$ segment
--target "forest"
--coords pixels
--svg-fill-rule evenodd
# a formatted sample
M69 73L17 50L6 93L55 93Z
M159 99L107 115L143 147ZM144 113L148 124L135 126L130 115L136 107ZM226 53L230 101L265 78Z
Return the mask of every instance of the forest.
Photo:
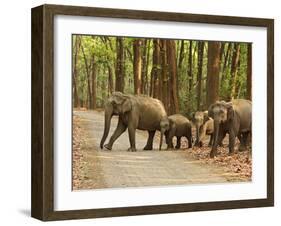
M226 42L193 40L178 40L151 38L111 37L106 36L72 35L72 70L73 92L73 108L80 108L93 109L102 108L108 96L115 91L120 91L127 94L143 94L162 100L168 115L179 113L187 115L198 110L206 110L208 106L218 100L228 101L232 99L242 98L251 100L252 52L252 47L251 43Z

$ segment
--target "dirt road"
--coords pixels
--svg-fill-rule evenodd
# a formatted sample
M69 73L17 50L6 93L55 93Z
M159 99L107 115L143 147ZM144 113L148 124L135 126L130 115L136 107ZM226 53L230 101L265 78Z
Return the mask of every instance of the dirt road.
M146 131L137 131L136 138L137 148L137 152L127 152L129 145L128 132L126 131L115 141L111 152L105 149L101 150L99 147L100 140L102 136L104 127L104 113L95 111L74 111L74 116L79 117L79 125L84 132L84 135L81 146L82 158L79 170L79 183L73 187L76 189L108 188L150 186L177 185L207 183L220 183L228 181L226 173L221 168L204 164L197 160L193 159L189 153L191 149L173 150L158 150L159 142L157 138L154 141L154 150L150 151L143 151L142 149L146 143L148 135ZM111 128L108 139L111 135L116 127L117 123L117 117L114 117L111 122Z

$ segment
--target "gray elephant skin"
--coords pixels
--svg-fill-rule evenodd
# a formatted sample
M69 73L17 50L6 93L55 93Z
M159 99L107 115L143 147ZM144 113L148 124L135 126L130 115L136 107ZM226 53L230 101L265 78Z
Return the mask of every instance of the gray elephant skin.
M208 111L198 111L193 114L193 122L195 126L196 130L196 137L195 146L203 147L203 141L206 136L206 135L210 135L209 146L211 146L213 142L214 123L213 119L208 116Z
M130 147L127 151L136 151L135 136L136 129L147 130L149 135L147 143L143 150L152 150L153 146L153 140L156 130L160 130L160 121L167 116L165 109L161 101L147 96L141 95L126 95L120 92L115 92L111 96L106 103L105 108L105 113L104 132L100 144L100 148L104 147L110 150L112 149L113 144L118 137L128 128L129 139L130 143ZM110 139L108 144L104 145L104 143L108 135L110 129L111 119L113 115L119 115L118 123L117 127Z
M244 150L247 144L248 137L251 132L252 120L252 102L248 100L242 99L235 99L230 102L218 101L210 106L208 112L209 117L214 118L214 140L211 152L210 153L210 157L213 158L217 153L217 147L224 137L227 132L229 135L229 154L232 154L234 151L235 138L238 137L240 141L240 145L239 150Z
M176 149L179 149L181 144L181 138L185 136L188 140L188 148L192 148L192 126L190 122L187 118L180 114L175 114L173 115L172 115L162 119L160 123L161 130L160 143L159 148L161 151L163 139L163 135L165 135L166 142L167 144L167 148L174 148L172 140L175 135L177 138L177 142Z

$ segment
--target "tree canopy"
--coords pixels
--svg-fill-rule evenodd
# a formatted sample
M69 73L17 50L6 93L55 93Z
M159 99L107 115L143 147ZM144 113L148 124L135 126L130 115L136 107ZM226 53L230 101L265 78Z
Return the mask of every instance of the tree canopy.
M186 115L194 111L207 109L210 104L217 100L224 100L228 101L234 98L251 99L251 55L252 47L250 43L219 42L188 40L173 40L153 38L140 38L76 35L72 36L72 59L73 103L75 108L83 107L88 109L103 108L106 99L114 91L120 91L129 94L142 94L158 98L163 102L168 114L180 112Z

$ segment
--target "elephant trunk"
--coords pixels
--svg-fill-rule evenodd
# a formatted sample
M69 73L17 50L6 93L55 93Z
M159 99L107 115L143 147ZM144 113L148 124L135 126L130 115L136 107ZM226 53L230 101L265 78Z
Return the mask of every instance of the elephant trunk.
M163 134L164 136L165 130L163 129L161 129L160 142L159 146L159 150L161 150L162 146L163 138Z
M103 136L100 143L100 147L102 150L105 141L109 133L111 121L111 119L113 115L113 108L111 104L109 103L108 103L105 108L105 114L104 129Z
M219 128L220 122L218 120L214 120L214 131L213 144L210 156L211 157L213 158L216 154L218 143L219 132Z

